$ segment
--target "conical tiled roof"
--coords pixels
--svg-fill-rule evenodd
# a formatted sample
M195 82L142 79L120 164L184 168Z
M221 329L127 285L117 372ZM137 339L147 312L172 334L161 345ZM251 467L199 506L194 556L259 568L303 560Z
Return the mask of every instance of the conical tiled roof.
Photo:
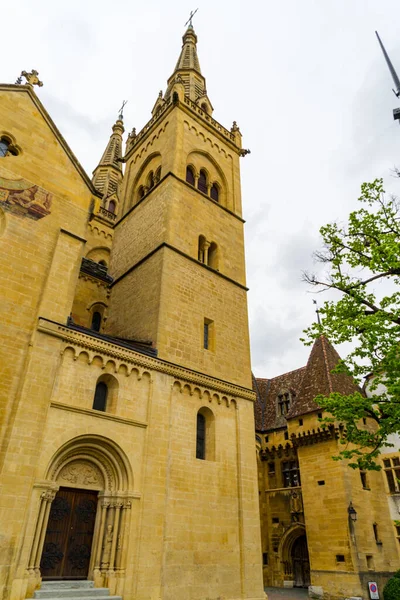
M318 410L319 406L315 403L314 399L320 394L327 396L333 392L338 392L342 394L351 394L359 390L352 377L343 373L337 374L332 372L340 360L340 356L324 335L315 340L304 373L299 391L291 408L287 416L288 419Z

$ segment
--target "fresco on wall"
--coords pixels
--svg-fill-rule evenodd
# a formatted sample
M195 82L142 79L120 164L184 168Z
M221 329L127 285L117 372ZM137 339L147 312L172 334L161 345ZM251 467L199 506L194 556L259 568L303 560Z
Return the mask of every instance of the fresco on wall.
M7 177L6 178L0 170L0 206L5 209L16 214L28 216L35 219L40 219L50 214L53 195L42 188L25 179L20 178L14 179Z

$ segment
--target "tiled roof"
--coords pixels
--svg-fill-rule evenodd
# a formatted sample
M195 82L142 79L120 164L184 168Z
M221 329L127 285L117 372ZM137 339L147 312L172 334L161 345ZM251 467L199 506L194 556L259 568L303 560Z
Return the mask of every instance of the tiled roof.
M287 418L291 418L317 410L320 407L313 401L317 395L322 394L327 396L332 392L338 392L344 394L349 394L353 393L359 389L351 377L345 374L336 374L331 372L340 360L340 356L325 336L321 336L320 338L316 339L312 348L298 395L289 412Z
M318 405L314 402L314 398L320 394L327 395L335 391L344 394L351 394L359 389L351 377L345 374L336 374L330 373L340 360L340 356L325 337L321 336L314 343L306 366L271 379L253 378L253 388L256 393L256 401L254 406L256 431L262 432L281 428L287 425L286 418L290 419L319 409ZM284 392L290 392L292 400L292 405L286 417L277 413L277 397Z
M276 401L277 397L280 393L290 391L292 396L297 395L299 390L305 367L286 373L271 379L253 378L253 388L256 393L255 412L256 431L265 431L286 426L286 418L282 415L278 415Z

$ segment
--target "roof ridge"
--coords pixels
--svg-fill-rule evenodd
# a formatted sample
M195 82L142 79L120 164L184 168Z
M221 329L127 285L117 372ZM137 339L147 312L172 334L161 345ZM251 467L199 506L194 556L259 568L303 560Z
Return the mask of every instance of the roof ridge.
M329 389L330 393L334 392L333 391L333 387L331 375L331 372L328 366L328 360L327 353L325 345L325 343L327 340L325 336L321 335L320 337L322 344L322 349L327 376Z

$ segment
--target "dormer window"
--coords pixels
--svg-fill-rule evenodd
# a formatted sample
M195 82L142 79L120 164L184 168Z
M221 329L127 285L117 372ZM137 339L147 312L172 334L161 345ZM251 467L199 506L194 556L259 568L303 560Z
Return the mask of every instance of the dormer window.
M291 405L291 400L292 400L290 392L283 392L278 395L277 404L278 417L279 416L284 416L289 412Z

